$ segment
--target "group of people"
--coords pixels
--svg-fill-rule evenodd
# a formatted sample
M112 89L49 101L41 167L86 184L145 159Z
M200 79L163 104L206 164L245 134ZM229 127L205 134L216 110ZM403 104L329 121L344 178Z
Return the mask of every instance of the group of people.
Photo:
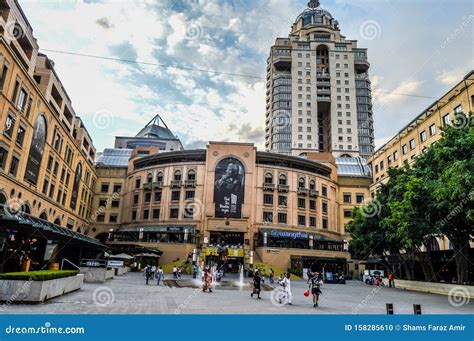
M180 267L178 267L174 266L172 272L173 274L173 278L176 279L180 279L181 277L181 273L182 271Z
M149 265L150 264L146 265L145 270L143 276L145 277L146 281L146 285L148 285L150 279L157 279L157 285L160 285L161 280L164 279L164 273L162 267L157 268L155 265L151 266Z

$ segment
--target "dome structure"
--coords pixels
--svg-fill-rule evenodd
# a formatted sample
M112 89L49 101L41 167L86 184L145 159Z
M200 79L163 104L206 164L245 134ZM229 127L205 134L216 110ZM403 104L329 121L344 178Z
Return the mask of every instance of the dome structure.
M299 23L302 19L302 27L310 25L328 25L333 26L337 28L338 23L329 12L321 8L320 7L320 2L317 0L312 0L308 2L308 7L296 18L295 23Z
M176 139L176 137L171 131L163 120L159 114L158 114L135 136L138 137L154 138L165 139Z

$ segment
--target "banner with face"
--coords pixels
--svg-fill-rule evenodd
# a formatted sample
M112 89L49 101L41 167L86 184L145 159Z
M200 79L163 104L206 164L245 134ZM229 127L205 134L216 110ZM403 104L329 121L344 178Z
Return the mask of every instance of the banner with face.
M40 167L46 141L47 133L47 129L46 120L44 115L40 114L36 120L34 127L33 137L31 143L24 178L29 182L36 185L38 180L39 172Z
M237 158L229 157L220 161L217 165L215 171L214 195L215 209L215 217L222 218L241 218L241 209L244 199L244 191L245 169L242 163Z

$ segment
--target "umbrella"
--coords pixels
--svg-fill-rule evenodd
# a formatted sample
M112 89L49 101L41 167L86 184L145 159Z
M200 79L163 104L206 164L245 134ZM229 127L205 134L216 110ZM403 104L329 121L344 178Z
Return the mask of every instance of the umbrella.
M126 260L133 259L134 257L124 253L120 253L122 254L114 255L110 256L110 258L124 259Z

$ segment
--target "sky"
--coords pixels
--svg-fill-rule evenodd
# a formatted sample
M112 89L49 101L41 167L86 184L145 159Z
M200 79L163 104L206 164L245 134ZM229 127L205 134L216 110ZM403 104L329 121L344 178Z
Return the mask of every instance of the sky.
M265 84L266 60L276 37L287 37L294 19L306 8L307 0L193 0L117 1L83 0L58 1L20 0L42 52L54 61L56 70L72 102L75 112L84 121L98 151L112 147L114 136L133 136L158 112L169 127L181 140L186 148L204 148L208 141L235 141L255 143L260 150L264 150ZM386 142L417 115L464 77L474 66L474 9L471 0L321 0L321 7L329 11L338 22L345 39L358 40L358 46L368 48L373 95L376 148ZM144 62L140 64L68 55L44 50L53 50ZM413 95L404 96L389 93Z

